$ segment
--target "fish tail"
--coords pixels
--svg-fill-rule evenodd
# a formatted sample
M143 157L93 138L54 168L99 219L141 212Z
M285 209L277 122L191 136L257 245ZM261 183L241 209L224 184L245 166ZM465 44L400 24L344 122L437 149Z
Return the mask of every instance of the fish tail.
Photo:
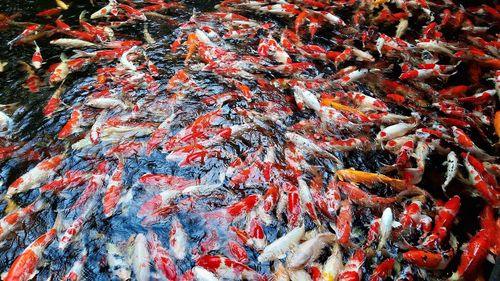
M17 203L13 201L11 197L9 196L5 196L5 200L7 203L7 205L5 209L5 213L9 213L18 207Z

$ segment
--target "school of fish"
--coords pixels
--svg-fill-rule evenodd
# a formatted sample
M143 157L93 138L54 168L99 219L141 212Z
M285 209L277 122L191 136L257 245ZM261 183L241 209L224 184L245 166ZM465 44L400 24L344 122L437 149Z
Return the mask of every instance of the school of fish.
M500 5L488 4L467 5L451 0L223 0L210 11L189 10L184 3L159 0L123 0L95 1L92 11L82 11L78 21L65 21L65 13L73 4L55 0L51 9L38 12L29 22L15 21L19 15L0 15L0 30L19 29L19 35L5 43L11 48L31 48L33 56L15 66L0 61L0 71L23 71L25 80L19 92L26 97L51 91L38 108L44 134L31 139L20 136L17 113L24 110L22 104L0 104L0 144L2 217L0 221L0 249L2 253L1 280L293 280L487 280L500 249L500 198L498 153L500 132ZM160 23L171 38L149 31ZM42 212L47 219L36 227L31 227ZM130 27L141 29L141 37L134 37ZM59 57L43 55L58 49Z

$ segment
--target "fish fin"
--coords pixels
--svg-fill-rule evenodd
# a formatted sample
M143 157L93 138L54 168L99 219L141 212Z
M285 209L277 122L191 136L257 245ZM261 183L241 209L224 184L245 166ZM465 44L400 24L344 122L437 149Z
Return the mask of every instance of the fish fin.
M500 141L492 145L495 150L500 150Z
M456 236L451 233L450 232L450 236L449 241L450 245L455 252L456 252L458 248L458 243L459 245L457 238L456 240Z
M486 260L492 264L495 264L496 263L495 258L495 256L493 254L489 253L488 252L486 259Z
M62 211L58 211L58 213L57 213L53 227L54 228L56 229L57 233L63 233L65 231L65 227L63 221L63 216Z
M85 19L85 16L88 12L85 10L84 10L80 13L79 18L79 20L81 20ZM93 2L92 0L91 2Z
M68 60L68 58L66 54L65 53L61 53L60 58L62 62L67 62Z
M393 221L392 223L392 227L395 228L397 228L401 226L402 224L401 223L397 221Z
M380 168L381 173L385 174L393 171L397 169L397 166L395 165L382 165Z

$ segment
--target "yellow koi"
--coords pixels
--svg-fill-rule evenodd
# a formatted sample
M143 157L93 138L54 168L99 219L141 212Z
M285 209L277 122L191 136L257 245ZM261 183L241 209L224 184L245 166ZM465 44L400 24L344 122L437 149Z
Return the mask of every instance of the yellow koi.
M69 9L69 5L64 2L61 0L55 0L56 4L62 9L64 10L68 10Z

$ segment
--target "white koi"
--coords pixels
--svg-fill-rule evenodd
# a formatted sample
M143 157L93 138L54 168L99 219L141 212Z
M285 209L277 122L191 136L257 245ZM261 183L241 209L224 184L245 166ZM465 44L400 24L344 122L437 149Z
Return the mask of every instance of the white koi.
M275 260L280 258L284 255L294 246L300 241L305 232L305 226L301 226L297 227L285 235L276 240L272 243L267 246L258 257L258 261L262 262Z
M404 123L397 123L399 124L392 125L385 128L378 133L376 138L378 141L382 141L391 140L395 138L401 137L405 135L417 126L417 123L410 123L412 124Z
M458 158L455 152L451 151L450 151L447 156L447 160L442 164L446 166L446 177L444 183L442 184L442 188L445 193L446 193L446 188L456 175L458 170Z
M137 234L134 240L133 250L131 258L133 270L136 280L143 281L150 281L150 257L146 237L142 234Z
M215 274L199 266L195 266L192 270L194 277L196 281L216 281L220 280L215 276Z
M318 258L321 254L323 248L332 243L336 241L336 235L328 232L319 234L303 243L299 245L294 255L290 258L290 262L288 264L288 268L294 270L298 270L303 268Z

